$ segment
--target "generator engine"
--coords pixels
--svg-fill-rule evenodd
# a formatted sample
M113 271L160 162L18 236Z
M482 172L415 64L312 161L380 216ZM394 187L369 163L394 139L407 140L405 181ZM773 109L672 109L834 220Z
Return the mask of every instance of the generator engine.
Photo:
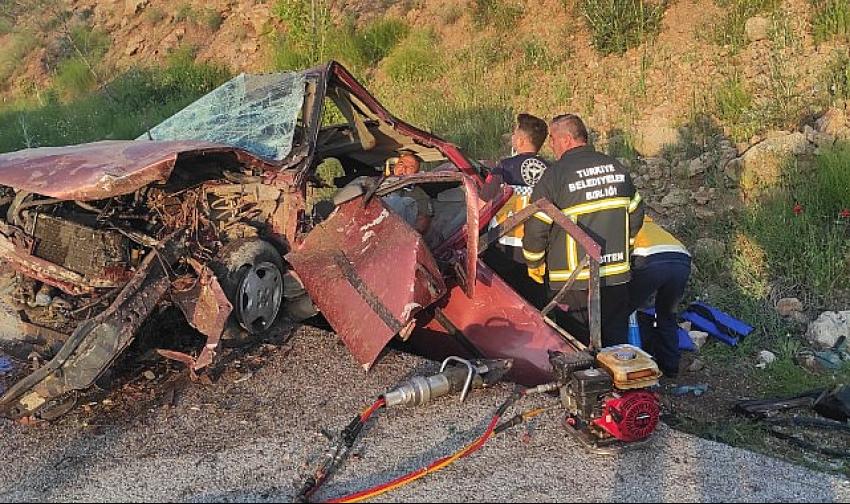
M655 429L661 416L658 397L648 389L657 384L661 374L651 356L639 348L627 344L601 350L595 357L586 352L567 354L559 352L549 352L550 360L559 390L562 403L567 411L565 426L570 434L591 450L602 453L609 453L619 448L625 443L636 443L647 439Z

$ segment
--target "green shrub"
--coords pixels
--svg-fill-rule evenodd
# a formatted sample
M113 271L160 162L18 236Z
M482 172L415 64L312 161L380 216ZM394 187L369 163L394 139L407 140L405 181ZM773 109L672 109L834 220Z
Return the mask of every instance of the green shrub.
M828 303L836 290L850 288L850 263L847 259L850 252L850 220L839 217L842 210L850 206L850 145L840 145L817 156L812 167L800 162L789 162L784 171L782 183L771 192L749 206L741 220L741 229L754 239L764 251L772 277L797 286L805 293L811 294L822 303Z
M276 70L287 70L302 69L323 61L328 53L333 25L330 15L330 6L327 0L310 1L306 0L277 0L272 9L272 14L285 25L286 29L285 33L275 33L272 38L272 44L271 63Z
M86 61L81 58L77 57L63 61L59 65L54 79L54 83L58 90L67 98L76 98L92 90L97 84L97 80Z
M374 65L387 56L408 33L408 26L400 19L382 19L374 21L359 30L351 17L338 24L333 23L330 17L329 7L323 2L316 3L305 0L280 0L274 7L273 14L285 24L286 32L272 35L272 44L271 63L274 68L280 70L295 70L326 62L331 59L339 60L355 71L359 71Z
M193 19L196 15L192 6L190 3L184 1L178 5L175 15L175 20L178 22L184 22Z
M830 39L837 38L850 42L850 3L846 0L811 0L814 8L814 12L812 22L815 41L819 43Z
M12 32L14 28L14 24L12 20L0 17L0 36L8 34Z
M149 8L145 11L144 15L145 21L152 25L155 25L160 23L166 19L167 15L163 9L156 7L152 7L154 8Z
M472 4L472 19L475 26L481 28L488 26L493 26L499 30L504 31L514 27L523 13L523 9L522 5L510 1L502 0L475 0Z
M108 34L100 30L93 29L86 25L79 25L72 28L70 32L70 37L73 44L82 54L82 56L89 60L93 64L105 55L111 45L111 40Z
M419 83L426 82L436 77L442 69L442 65L438 52L434 50L437 43L436 36L431 31L419 31L413 33L398 45L384 60L386 72L393 81L399 83Z
M224 20L220 12L214 9L206 8L198 15L198 23L213 32L217 32L220 28Z
M374 65L387 56L409 32L409 28L405 22L399 19L380 19L369 24L361 31L357 33L357 38L359 42L360 50L365 60L370 64Z
M444 25L451 25L455 23L462 17L463 13L463 7L456 3L449 3L443 7L440 13L440 19Z
M4 84L14 72L24 58L38 46L38 41L32 34L26 33L17 33L12 35L9 43L0 48L0 85Z
M753 104L753 97L737 76L726 80L716 92L715 101L716 113L721 122L731 130L731 136L737 141L746 141L759 129L754 119Z
M824 70L822 82L826 84L826 92L832 101L842 101L850 99L850 53L846 52L837 52Z
M609 141L606 146L606 151L609 156L621 159L625 159L632 163L636 162L640 156L634 145L634 139L632 134L621 131L616 131L609 133Z
M531 68L548 71L554 70L559 61L546 45L534 39L529 39L522 42L523 60L523 65L527 68Z
M780 0L716 0L717 4L726 9L726 14L715 27L715 41L721 44L731 46L734 50L738 50L746 44L745 24L748 19L759 14L770 13L776 10L780 4Z
M580 5L582 14L586 19L592 34L592 42L597 51L604 55L613 54L622 54L627 50L643 43L648 37L652 37L659 31L661 23L667 4L666 0L658 2L643 0L583 0Z
M102 90L81 96L64 104L47 94L42 105L26 104L0 109L0 153L30 147L64 145L107 139L133 139L217 86L230 76L226 68L213 64L198 64L191 61L185 52L172 58L166 67L132 69L118 76Z

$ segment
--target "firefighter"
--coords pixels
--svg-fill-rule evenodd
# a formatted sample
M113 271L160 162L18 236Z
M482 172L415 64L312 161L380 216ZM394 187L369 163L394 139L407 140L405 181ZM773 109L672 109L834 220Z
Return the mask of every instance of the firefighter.
M627 170L615 159L595 151L588 143L588 132L583 122L577 115L567 114L553 118L549 128L551 147L557 159L543 175L533 190L531 201L547 198L602 246L601 275L601 309L603 346L621 344L627 341L630 268L630 243L643 224L644 206ZM585 255L584 249L545 213L539 211L524 226L523 253L528 266L528 274L539 284L548 283L547 299L551 299L563 286ZM568 307L566 313L557 314L558 322L581 341L589 342L588 316L587 312L589 268L584 268L563 301Z
M511 138L512 156L501 160L491 173L502 177L503 181L513 189L513 196L500 210L490 223L491 228L496 227L507 219L527 206L534 186L548 167L548 163L538 155L548 135L548 126L544 120L529 114L518 114ZM501 238L496 245L485 252L485 261L522 296L537 306L542 302L536 284L527 276L522 251L523 226L518 226Z
M642 346L654 357L663 373L668 377L676 378L678 372L681 353L679 349L677 318L676 309L684 294L691 271L691 257L686 247L671 234L647 217L635 240L632 256L632 277L629 287L630 307L628 313L647 304L651 297L655 294L654 306L656 315L652 329L642 334Z

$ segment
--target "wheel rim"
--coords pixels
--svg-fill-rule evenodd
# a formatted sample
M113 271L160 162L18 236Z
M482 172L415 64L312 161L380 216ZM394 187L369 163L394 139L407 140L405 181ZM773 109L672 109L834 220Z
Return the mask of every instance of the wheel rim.
M254 333L266 330L274 323L280 308L283 297L283 285L282 276L277 266L269 262L252 265L240 284L238 294L237 315L242 326L249 331Z

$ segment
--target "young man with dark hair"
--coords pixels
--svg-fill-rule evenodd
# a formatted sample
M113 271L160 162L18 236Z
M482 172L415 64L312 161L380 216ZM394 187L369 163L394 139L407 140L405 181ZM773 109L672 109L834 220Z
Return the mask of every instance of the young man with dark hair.
M545 172L534 188L531 202L545 197L582 228L602 246L601 279L602 342L604 346L626 343L627 339L631 243L643 223L644 206L628 172L617 160L595 151L588 143L588 132L582 120L572 113L555 117L550 126L550 139L553 151L558 160ZM540 283L548 280L548 299L552 298L580 265L585 253L582 247L545 213L539 212L524 224L523 252L530 276ZM564 302L569 307L566 316L558 316L560 323L577 338L589 341L587 309L587 285L590 275L589 268L583 268Z
M527 206L534 186L548 167L547 161L537 156L548 135L548 126L544 120L529 114L523 113L518 115L511 137L512 156L504 159L492 170L492 175L500 175L504 182L512 187L514 193L512 197L502 208L490 224L491 228L496 226ZM485 253L485 261L520 294L537 306L542 301L537 294L539 290L527 275L522 252L523 227L519 226L501 238L497 244Z

